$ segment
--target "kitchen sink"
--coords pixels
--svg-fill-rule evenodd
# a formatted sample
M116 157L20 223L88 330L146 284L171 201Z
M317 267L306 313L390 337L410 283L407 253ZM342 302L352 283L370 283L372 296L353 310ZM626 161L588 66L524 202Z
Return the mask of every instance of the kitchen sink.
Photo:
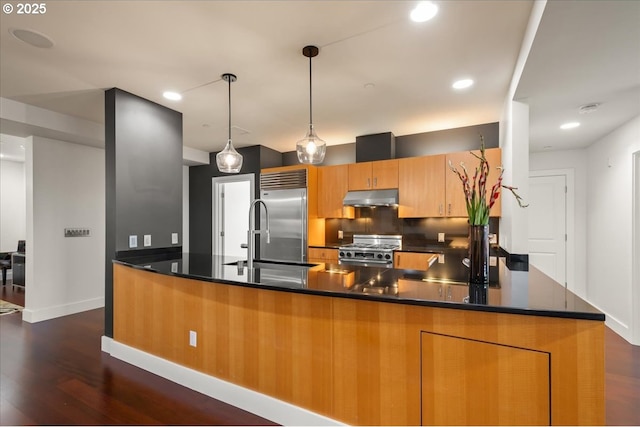
M254 261L253 265L254 268L265 269L279 270L292 271L305 271L311 268L316 266L316 264L294 263L285 262L265 261ZM224 265L237 265L239 262L231 262ZM242 262L242 266L246 267L248 261L244 260Z

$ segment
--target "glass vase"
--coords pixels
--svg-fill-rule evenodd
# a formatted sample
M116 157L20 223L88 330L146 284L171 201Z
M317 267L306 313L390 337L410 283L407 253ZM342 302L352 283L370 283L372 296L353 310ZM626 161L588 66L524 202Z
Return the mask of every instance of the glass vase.
M488 291L489 277L489 225L470 225L469 236L469 250L468 254L469 262L469 302L475 304L486 304Z

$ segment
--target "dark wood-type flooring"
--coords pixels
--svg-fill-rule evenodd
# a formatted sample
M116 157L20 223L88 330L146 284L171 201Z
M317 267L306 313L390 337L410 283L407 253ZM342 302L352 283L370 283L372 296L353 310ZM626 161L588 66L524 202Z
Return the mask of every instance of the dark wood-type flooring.
M111 357L100 350L104 311L99 309L34 324L22 322L20 313L0 316L0 425L46 424L91 425L101 424L240 425L273 424L267 420L178 385ZM606 425L640 425L640 347L631 345L607 328L605 337L606 355ZM24 291L3 289L0 298L20 305L24 305Z

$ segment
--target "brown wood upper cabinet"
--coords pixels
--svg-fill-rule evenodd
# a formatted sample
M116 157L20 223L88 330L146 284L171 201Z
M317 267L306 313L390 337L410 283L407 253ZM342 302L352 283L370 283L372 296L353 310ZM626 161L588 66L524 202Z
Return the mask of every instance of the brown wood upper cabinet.
M394 159L388 160L370 162L348 164L348 190L360 190L383 189L398 188L398 160Z
M325 166L318 168L318 216L322 218L354 218L354 207L343 207L343 200L348 190L348 184L349 166L345 165Z
M451 153L446 155L446 216L453 217L467 217L467 213L464 192L459 178L449 168L449 160L455 167L460 168L460 162L463 162L468 172L471 181L475 172L475 168L479 165L479 160L468 151L464 152ZM490 168L486 189L488 201L492 187L496 182L500 172L497 167L502 165L500 148L491 148L485 150L485 155ZM495 217L501 215L501 196L490 210L490 216ZM480 150L474 150L473 152L480 156Z
M399 199L398 216L411 218L434 217L441 217L446 216L445 207L445 176L446 166L445 155L404 158L399 160Z

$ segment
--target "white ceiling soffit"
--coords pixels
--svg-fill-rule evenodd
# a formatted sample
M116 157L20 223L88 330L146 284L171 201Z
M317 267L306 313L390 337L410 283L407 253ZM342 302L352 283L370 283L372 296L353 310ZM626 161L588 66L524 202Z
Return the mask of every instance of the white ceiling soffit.
M232 88L232 133L236 146L260 144L282 151L294 150L295 142L305 134L308 117L308 60L301 55L301 48L309 43L320 46L320 55L313 59L314 123L319 135L330 145L353 142L358 135L389 131L399 135L498 121L531 8L532 1L439 1L440 12L433 20L419 25L406 19L415 1L339 1L126 1L60 1L47 3L47 14L36 16L0 14L0 96L98 123L104 123L104 88L118 87L184 113L184 145L208 152L222 149L227 133L227 86L218 80L224 71L239 75ZM531 150L585 147L640 113L640 1L603 0L599 1L548 1L515 97L530 105ZM29 28L50 37L55 44L49 50L29 46L8 34L8 28ZM452 81L471 76L476 82L470 89L458 93L450 88ZM165 101L160 94L170 89L185 92L182 102ZM578 120L583 125L571 131L559 131L561 122ZM598 111L579 116L579 106L599 102ZM16 127L3 122L3 132Z
M353 142L358 135L389 131L402 135L498 121L533 1L437 1L439 13L431 22L413 23L407 18L416 1L308 1L48 1L46 14L29 16L3 13L0 17L0 96L98 123L104 123L103 89L117 87L184 113L184 145L207 152L221 150L227 138L227 85L219 81L202 87L229 71L239 77L232 87L232 135L236 146L261 144L280 151L291 151L306 131L309 114L308 59L301 54L302 47L311 43L320 47L320 54L313 59L313 120L318 133L330 145ZM49 50L30 46L8 34L8 28L28 28L50 37L54 45ZM452 91L451 83L462 77L472 77L476 84L464 91ZM181 102L167 101L161 95L166 89L185 93Z
M535 151L579 148L588 146L626 122L640 114L640 1L548 1L522 76L514 98L530 105L530 150ZM579 107L594 103L599 104L597 109L587 114L580 114ZM579 122L581 126L570 130L560 130L560 125L568 122Z

